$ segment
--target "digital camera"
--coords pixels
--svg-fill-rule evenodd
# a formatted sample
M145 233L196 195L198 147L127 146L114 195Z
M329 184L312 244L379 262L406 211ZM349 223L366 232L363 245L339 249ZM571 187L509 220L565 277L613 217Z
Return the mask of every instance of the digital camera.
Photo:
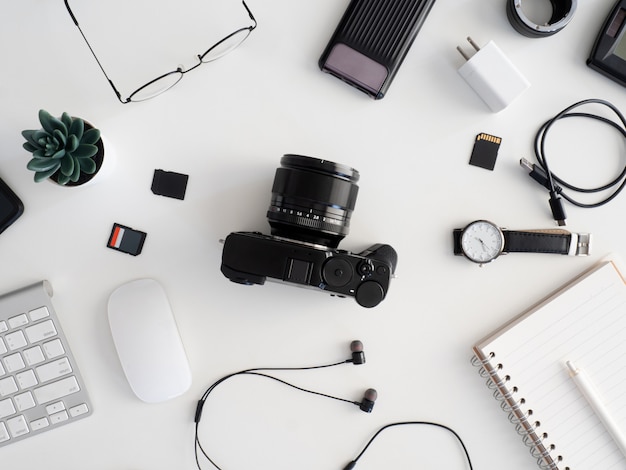
M257 232L232 232L224 240L221 268L222 273L231 281L247 285L264 284L266 278L319 289L341 297L354 297L359 305L369 308L377 305L385 298L397 264L397 254L389 244L375 244L358 254L338 249L338 243L349 233L349 222L357 199L359 173L355 169L326 160L298 155L287 154L281 158L281 167L276 170L267 217L271 228L271 236Z

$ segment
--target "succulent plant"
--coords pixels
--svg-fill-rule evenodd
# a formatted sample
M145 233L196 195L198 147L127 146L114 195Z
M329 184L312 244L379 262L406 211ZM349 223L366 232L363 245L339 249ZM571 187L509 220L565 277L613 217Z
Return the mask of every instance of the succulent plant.
M97 144L100 139L100 130L93 128L85 129L85 123L83 119L72 117L64 112L60 118L53 117L46 111L42 109L39 113L39 120L43 129L22 131L22 135L26 140L22 147L32 154L33 158L27 163L27 168L35 172L34 177L35 182L39 182L51 177L61 185L65 185L69 182L77 182L82 174L90 175L95 173L97 166L93 158L98 152Z

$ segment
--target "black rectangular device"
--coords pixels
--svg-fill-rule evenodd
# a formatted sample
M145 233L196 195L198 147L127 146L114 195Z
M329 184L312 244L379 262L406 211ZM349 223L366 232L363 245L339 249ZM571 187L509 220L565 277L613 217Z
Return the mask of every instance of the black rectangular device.
M360 90L375 99L383 98L436 0L351 0L349 5L319 61L320 69L337 77Z
M19 198L1 178L0 181L0 234L19 218L24 211L24 207L22 202Z
M587 61L588 66L620 84L626 87L626 0L618 0L614 5L610 13L607 17L596 39L590 55Z

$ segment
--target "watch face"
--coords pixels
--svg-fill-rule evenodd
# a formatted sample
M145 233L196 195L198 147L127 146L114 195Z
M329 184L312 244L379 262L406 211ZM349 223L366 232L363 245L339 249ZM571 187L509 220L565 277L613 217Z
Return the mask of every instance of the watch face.
M470 223L463 231L461 237L461 247L465 256L472 261L478 263L486 263L491 261L501 254L504 244L504 237L499 227L492 223L484 220L480 220Z

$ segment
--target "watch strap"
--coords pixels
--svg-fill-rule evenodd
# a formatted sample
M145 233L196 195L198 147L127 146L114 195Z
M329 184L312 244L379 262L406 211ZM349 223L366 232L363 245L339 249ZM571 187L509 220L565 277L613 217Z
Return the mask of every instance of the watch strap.
M546 253L561 254L568 255L572 238L572 233L561 230L549 230L525 231L503 230L505 242L503 251L511 253L514 252L523 252Z
M463 252L461 246L461 235L463 231L463 229L454 229L453 232L453 247L454 255L463 255Z

